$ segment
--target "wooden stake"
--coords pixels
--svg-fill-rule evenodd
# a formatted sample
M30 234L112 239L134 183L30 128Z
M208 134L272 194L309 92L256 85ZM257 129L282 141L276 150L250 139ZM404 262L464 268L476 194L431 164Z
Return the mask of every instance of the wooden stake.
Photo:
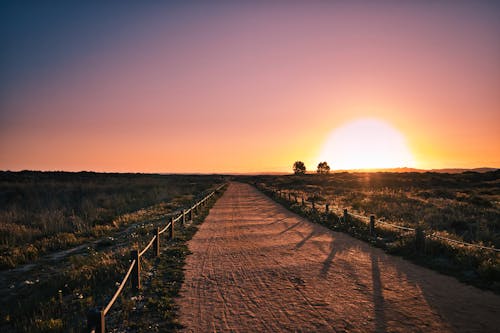
M156 253L156 257L159 257L160 255L160 229L158 226L156 229L156 238L154 244L154 252Z
M172 216L171 221L171 225L169 231L170 231L169 234L171 240L174 239L174 219Z
M135 264L133 269L132 271L131 280L132 284L132 288L136 290L140 290L141 288L140 273L141 269L140 262L139 250L132 250L131 253L131 260L135 260Z
M95 308L90 310L87 314L87 332L104 333L105 333L105 319L104 312L97 308Z
M370 224L369 226L370 236L375 236L375 217L374 215L370 215Z

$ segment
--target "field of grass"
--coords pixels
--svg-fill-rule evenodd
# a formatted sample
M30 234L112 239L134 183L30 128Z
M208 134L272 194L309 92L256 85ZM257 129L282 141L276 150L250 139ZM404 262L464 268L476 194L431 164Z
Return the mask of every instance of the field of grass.
M347 208L349 212L367 216L374 214L377 218L397 225L421 229L426 235L434 234L444 237L486 246L500 248L500 171L483 173L468 172L459 174L415 173L341 173L328 175L278 176L266 176L240 177L240 179L255 184L272 196L272 190L278 190L299 195L299 203L277 198L281 202L297 212L337 230L344 231L384 248L389 252L403 255L424 265L448 274L454 275L464 281L500 292L500 260L498 252L454 245L426 238L425 252L416 254L415 249L415 239L393 228L386 228L381 223L377 225L377 237L369 237L367 223L354 217L350 217L351 224L336 223L341 216L339 210ZM324 214L325 204L329 204L331 210L328 216ZM310 208L313 200L318 211L314 212ZM300 205L303 196L306 206Z
M110 235L117 230L126 226L137 215L146 214L139 209L161 203L165 207L157 207L159 213L180 201L192 200L194 194L199 193L221 179L216 176L199 176L135 174L104 174L83 172L79 173L51 172L26 172L0 172L0 269L12 268L34 260L44 254L72 247L90 240ZM147 214L153 214L150 209Z
M13 270L0 270L0 332L79 332L85 325L85 313L92 307L105 304L116 288L116 283L121 280L128 265L131 250L135 247L143 248L152 235L156 227L165 225L169 215L183 207L187 207L222 182L220 176L202 176L74 173L4 172L1 176L1 198L2 258L3 268L18 266ZM177 257L158 259L146 255L141 262L144 274L149 278L153 276L157 266L173 260L181 266L184 253L179 252ZM125 320L134 310L132 295L125 293L116 305L119 315L114 317L115 323ZM168 289L157 301L159 306L172 306ZM59 218L53 223L48 216L57 211ZM175 252L164 242L164 253ZM61 249L74 248L80 244L76 251L67 253ZM179 276L173 274L171 283L179 283ZM167 316L174 316L171 310L160 314ZM67 237L73 237L71 242L60 241ZM28 255L27 249L31 249L36 255ZM195 220L201 221L203 213ZM182 242L173 247L182 247ZM173 273L169 270L162 275ZM27 262L32 264L23 266Z

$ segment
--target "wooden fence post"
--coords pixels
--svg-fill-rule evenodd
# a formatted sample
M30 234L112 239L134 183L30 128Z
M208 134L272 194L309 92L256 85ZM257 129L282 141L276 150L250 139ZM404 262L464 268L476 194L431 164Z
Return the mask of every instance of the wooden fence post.
M185 220L186 216L185 209L182 209L182 214L181 225L184 226L185 224Z
M169 232L169 235L171 240L174 239L174 219L172 216L171 220L171 224Z
M302 206L306 205L305 204L304 198L302 195L301 200Z
M131 280L132 284L132 288L136 290L140 290L141 288L140 273L141 269L140 262L139 250L132 250L131 253L131 260L135 260L135 264L133 269L132 271Z
M374 215L370 215L370 221L369 228L370 236L375 236L375 217Z
M328 214L329 212L329 204L325 204L325 214Z
M347 226L348 222L348 211L349 210L345 209L343 211L343 216L344 224L346 224Z
M415 229L415 247L416 251L418 254L422 254L425 250L425 234L423 229L421 226L417 226Z
M95 308L90 310L87 314L87 332L104 333L105 333L105 318L103 310L97 309L99 308Z
M158 226L156 229L156 238L154 244L154 251L156 255L156 257L159 257L160 255L160 229Z

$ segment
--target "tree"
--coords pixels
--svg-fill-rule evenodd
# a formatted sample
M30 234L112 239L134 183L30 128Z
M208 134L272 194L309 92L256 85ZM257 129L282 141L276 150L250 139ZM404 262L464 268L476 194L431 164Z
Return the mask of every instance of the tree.
M305 164L301 161L296 161L293 165L293 170L296 176L297 175L303 175L306 173L306 169Z
M320 162L317 167L317 173L320 174L328 174L330 171L330 167L326 161L324 162Z

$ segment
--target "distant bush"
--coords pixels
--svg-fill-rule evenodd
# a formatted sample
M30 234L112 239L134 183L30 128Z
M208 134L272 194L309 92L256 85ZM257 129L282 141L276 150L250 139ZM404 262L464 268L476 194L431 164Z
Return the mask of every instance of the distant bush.
M293 165L293 170L295 175L304 175L306 172L306 168L305 164L301 161L295 161Z
M317 173L320 174L328 174L330 171L330 167L326 161L324 162L320 162L317 167Z

